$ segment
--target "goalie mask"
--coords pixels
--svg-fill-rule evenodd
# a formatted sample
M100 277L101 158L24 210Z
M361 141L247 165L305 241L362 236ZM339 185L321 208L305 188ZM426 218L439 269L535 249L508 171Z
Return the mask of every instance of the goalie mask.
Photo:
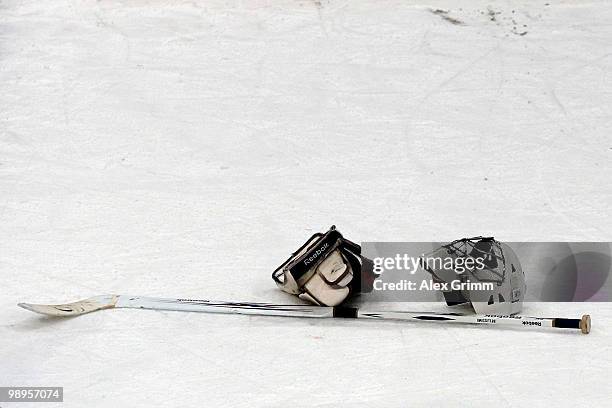
M448 290L442 291L448 306L469 303L477 314L515 314L520 312L526 289L524 274L517 256L509 246L492 238L475 237L457 240L442 246L421 258L421 266L433 276L435 282L446 283ZM436 263L435 259L446 259L451 258L455 262L447 263ZM454 281L455 289L451 288Z
M374 279L371 267L363 273L368 279L362 280L362 262L365 261L366 265L370 265L371 261L361 257L361 247L345 238L332 226L328 232L315 234L284 263L272 273L272 277L280 289L288 293L296 295L315 304L325 306L335 306L341 303L350 295L371 290Z

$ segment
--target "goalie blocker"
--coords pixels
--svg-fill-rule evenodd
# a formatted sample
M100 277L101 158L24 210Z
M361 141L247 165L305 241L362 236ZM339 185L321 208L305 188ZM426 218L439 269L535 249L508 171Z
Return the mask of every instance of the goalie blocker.
M337 306L350 296L371 291L375 277L372 261L361 256L361 246L344 238L333 225L326 233L316 233L286 261L272 273L272 277L280 289L288 293L296 295L315 304L323 306Z

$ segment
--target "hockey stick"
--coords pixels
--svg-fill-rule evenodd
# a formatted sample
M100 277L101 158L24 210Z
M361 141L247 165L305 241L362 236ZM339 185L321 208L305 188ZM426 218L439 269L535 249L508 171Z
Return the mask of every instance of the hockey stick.
M76 316L104 309L117 308L129 308L174 311L220 313L274 316L323 318L357 318L389 320L402 320L429 321L443 323L459 323L493 325L510 326L520 326L530 329L551 329L555 328L576 329L587 335L590 331L591 324L590 315L583 315L581 319L528 317L522 316L480 315L468 315L449 313L393 311L375 311L344 306L327 307L304 305L289 305L262 303L238 302L219 302L204 300L159 298L119 295L102 295L72 303L53 305L21 303L17 305L27 310L49 316L64 317Z

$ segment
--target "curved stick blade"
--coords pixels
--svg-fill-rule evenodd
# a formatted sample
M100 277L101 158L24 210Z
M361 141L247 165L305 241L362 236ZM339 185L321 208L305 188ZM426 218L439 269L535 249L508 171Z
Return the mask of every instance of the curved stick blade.
M18 306L30 311L48 316L63 317L77 316L104 309L114 308L120 296L114 295L101 295L71 303L54 305L19 303Z

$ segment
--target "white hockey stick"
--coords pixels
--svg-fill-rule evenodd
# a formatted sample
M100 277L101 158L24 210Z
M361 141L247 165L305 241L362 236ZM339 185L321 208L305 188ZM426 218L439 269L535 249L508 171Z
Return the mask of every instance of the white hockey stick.
M349 318L416 321L428 321L442 323L459 323L510 326L519 326L530 329L576 329L587 335L590 331L591 320L589 315L583 315L581 319L527 317L523 316L479 315L469 315L449 313L393 311L378 311L345 306L327 307L304 305L289 305L262 303L209 301L205 300L160 298L120 295L102 295L72 303L52 305L21 303L17 304L22 308L45 315L59 317L65 317L76 316L104 309L117 308L129 308L174 311L220 313L297 317L326 318Z

